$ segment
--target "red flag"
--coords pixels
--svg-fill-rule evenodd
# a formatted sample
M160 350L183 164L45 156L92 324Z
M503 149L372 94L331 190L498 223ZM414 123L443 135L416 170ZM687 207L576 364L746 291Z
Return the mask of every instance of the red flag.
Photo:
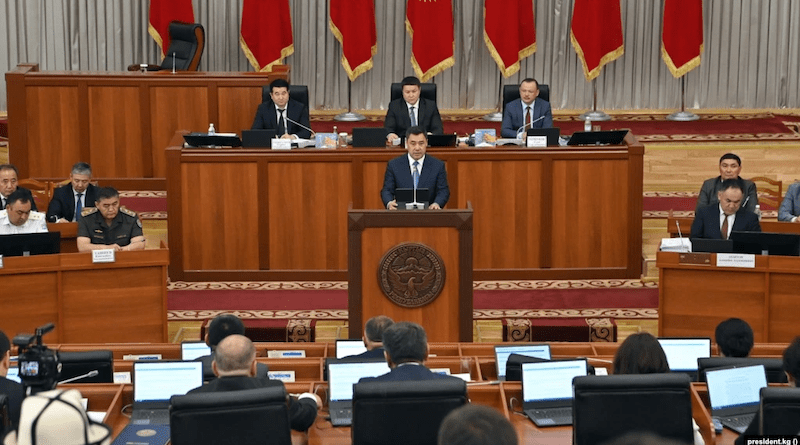
M664 61L674 77L678 78L700 65L703 48L703 13L702 0L666 0L664 7L661 53Z
M342 46L342 55L341 62L351 82L359 76L373 67L372 57L377 53L377 40L375 16L374 0L330 0L330 17L329 26L332 32Z
M536 52L536 34L532 0L485 0L484 9L485 26L484 31L484 40L489 51L504 77L508 77L520 70L520 60Z
M243 0L240 36L240 45L251 64L257 71L269 71L274 64L282 63L283 59L294 53L292 25L289 0Z
M570 35L572 44L582 63L586 79L591 80L597 77L604 65L622 56L624 51L620 4L620 0L575 0Z
M406 22L406 29L412 39L412 54L411 63L418 77L423 83L437 74L454 65L454 38L452 4L451 0L408 0Z
M170 21L178 21L186 23L195 23L193 8L191 0L151 0L149 12L149 21L148 32L161 49L163 59L169 47L170 39L168 29Z

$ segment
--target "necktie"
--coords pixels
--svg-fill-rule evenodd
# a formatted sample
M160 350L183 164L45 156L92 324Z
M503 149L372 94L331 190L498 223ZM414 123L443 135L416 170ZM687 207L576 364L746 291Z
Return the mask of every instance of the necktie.
M280 135L286 134L286 128L284 120L284 116L283 114L285 110L286 109L278 109L280 116L278 121L277 134Z
M726 215L725 214L724 221L721 227L721 231L722 239L726 240L727 238L728 240L728 216Z
M419 171L418 167L419 163L420 162L416 161L413 164L413 168L412 172L414 184L414 188L416 189L418 185L419 177Z
M417 120L414 111L415 107L413 106L412 105L409 109L409 114L410 118L411 126L416 126L417 124Z
M526 107L525 127L525 128L529 129L531 125L531 117L532 119L531 112L531 107L529 106Z
M75 208L75 212L74 221L79 221L81 217L82 207L81 196L82 198L82 193L78 193L77 196Z

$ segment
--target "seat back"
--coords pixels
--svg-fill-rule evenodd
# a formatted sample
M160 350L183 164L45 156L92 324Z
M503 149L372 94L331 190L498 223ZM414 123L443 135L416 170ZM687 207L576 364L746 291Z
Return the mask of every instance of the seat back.
M573 382L574 391L573 412L573 444L586 445L604 442L633 431L646 431L687 443L693 443L693 433L690 380L687 374L670 374L622 375L576 377Z
M502 109L504 114L507 103L520 98L519 89L519 85L504 85L503 90L503 100ZM539 93L538 97L544 100L549 102L549 85L545 84L539 84Z
M420 97L436 102L437 88L436 83L420 83ZM390 89L390 100L393 100L402 98L402 83L392 83Z
M8 396L5 394L0 394L0 437L4 437L7 432L11 430L11 418L10 413Z
M800 388L776 387L764 387L760 391L761 405L758 433L764 435L778 435L782 434L789 435L793 435L797 433L800 428Z
M197 71L204 50L205 42L205 34L203 26L197 23L191 23L191 24L174 21L169 24L170 44L166 52L166 56L160 65L162 69L172 69L173 63L173 52L174 56L175 69L179 71Z
M170 401L170 421L171 441L173 445L260 445L266 444L291 445L291 435L288 408L288 397L285 387L281 386L235 391L198 393L172 397Z
M289 85L289 95L290 99L297 101L303 104L307 108L309 108L309 97L308 86L304 85ZM272 102L270 94L270 86L265 84L262 88L262 102Z
M43 182L32 179L23 179L18 181L18 185L31 191L34 200L38 211L43 213L47 211L47 208L52 197L54 188L52 182Z
M762 205L762 210L765 205L770 207L772 209L778 209L782 201L782 192L783 190L782 181L776 180L766 177L754 177L749 179L754 182L757 188L759 205Z
M66 352L59 352L59 360L62 366L61 373L59 380L61 381L82 376L93 371L97 371L97 375L93 376L85 377L75 380L74 383L113 383L113 354L111 350L92 350L90 351Z
M421 381L366 382L354 384L353 404L352 441L353 445L405 445L409 444L424 445L435 445L440 424L446 415L453 410L467 403L466 383L459 379L437 379Z
M711 357L707 358L698 358L698 376L700 382L706 382L705 371L715 368L720 368L736 366L740 366L763 365L765 369L768 383L787 383L788 381L783 369L782 359L778 358L746 357Z

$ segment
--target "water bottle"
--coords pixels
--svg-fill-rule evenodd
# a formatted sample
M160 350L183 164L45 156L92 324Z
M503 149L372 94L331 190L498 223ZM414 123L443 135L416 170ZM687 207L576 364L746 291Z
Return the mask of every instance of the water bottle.
M338 136L338 140L337 147L340 148L346 148L347 146L347 133L343 132L340 132Z
M208 134L210 135L214 135L215 133L215 128L213 123L212 122L209 126L208 130Z
M759 204L756 204L754 212L757 216L759 221L761 221L762 217L761 209Z
M584 130L585 132L589 132L592 131L592 125L590 120L588 116L585 120L584 125Z

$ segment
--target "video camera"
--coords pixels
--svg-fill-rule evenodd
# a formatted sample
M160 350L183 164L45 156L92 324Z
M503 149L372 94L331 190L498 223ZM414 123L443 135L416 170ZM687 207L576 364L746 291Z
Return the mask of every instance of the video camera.
M42 343L42 336L52 331L56 326L52 323L36 328L35 334L28 334L24 333L16 335L13 339L13 345L18 346L18 364L20 380L25 388L31 388L32 393L54 389L61 372L61 365L56 351L50 349Z

